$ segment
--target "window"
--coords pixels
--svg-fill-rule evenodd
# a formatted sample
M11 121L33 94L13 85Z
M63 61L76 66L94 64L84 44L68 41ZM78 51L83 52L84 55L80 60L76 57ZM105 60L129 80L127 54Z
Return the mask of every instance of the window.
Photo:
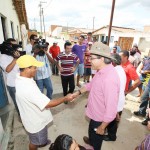
M111 36L110 41L112 44L114 41L114 36Z
M20 41L19 31L19 27L17 25L17 31L18 37L18 41Z
M2 27L4 40L8 39L7 38L6 27L6 18L5 18L1 16Z
M108 36L106 36L105 39L106 42L108 42Z
M14 26L12 21L10 22L11 26L12 38L14 38Z
M101 42L105 41L104 40L104 36L101 37Z

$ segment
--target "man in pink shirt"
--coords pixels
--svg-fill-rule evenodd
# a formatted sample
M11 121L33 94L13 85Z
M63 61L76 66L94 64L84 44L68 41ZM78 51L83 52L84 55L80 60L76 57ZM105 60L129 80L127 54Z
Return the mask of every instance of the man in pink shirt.
M86 110L86 114L90 119L89 130L88 135L89 133L89 138L84 136L83 140L88 144L92 145L94 148L94 150L100 150L102 145L103 137L105 130L105 129L111 121L113 121L116 116L117 112L117 108L119 96L120 82L119 77L115 69L111 63L112 59L110 55L109 47L106 45L100 42L95 42L91 50L91 61L92 69L97 70L98 70L91 82L86 84L86 85L76 92L74 93L74 97L76 97L81 94L87 91L89 91L88 103L87 106Z

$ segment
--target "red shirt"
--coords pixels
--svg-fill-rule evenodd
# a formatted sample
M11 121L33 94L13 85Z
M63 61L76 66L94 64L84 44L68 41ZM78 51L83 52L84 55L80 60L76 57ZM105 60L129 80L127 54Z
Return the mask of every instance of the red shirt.
M49 50L49 53L51 53L53 58L55 59L58 55L60 52L60 47L58 46L51 46Z
M139 78L138 74L137 74L135 69L133 65L128 61L126 64L122 65L123 68L126 74L126 78L127 78L125 91L128 91L129 85L130 80L135 80L139 79Z

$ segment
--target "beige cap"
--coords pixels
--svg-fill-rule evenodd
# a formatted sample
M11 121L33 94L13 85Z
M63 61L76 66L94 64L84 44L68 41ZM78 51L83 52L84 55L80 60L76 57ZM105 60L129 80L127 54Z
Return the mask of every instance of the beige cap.
M92 45L90 53L93 54L99 55L105 57L113 59L111 56L110 49L108 45L104 44L101 42L96 42Z

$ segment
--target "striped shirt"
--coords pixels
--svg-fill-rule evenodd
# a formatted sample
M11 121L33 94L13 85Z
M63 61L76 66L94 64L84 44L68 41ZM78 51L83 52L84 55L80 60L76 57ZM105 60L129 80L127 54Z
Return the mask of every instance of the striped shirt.
M84 55L84 67L87 68L91 68L91 63L90 58L91 54L90 56L90 51L86 51Z
M72 53L71 52L68 56L65 52L61 52L56 58L56 59L54 60L59 61L61 62L61 66L63 70L64 71L60 73L62 74L60 75L65 76L73 75L74 73L72 71L73 68L75 63L78 61L79 61L79 59L76 54Z

